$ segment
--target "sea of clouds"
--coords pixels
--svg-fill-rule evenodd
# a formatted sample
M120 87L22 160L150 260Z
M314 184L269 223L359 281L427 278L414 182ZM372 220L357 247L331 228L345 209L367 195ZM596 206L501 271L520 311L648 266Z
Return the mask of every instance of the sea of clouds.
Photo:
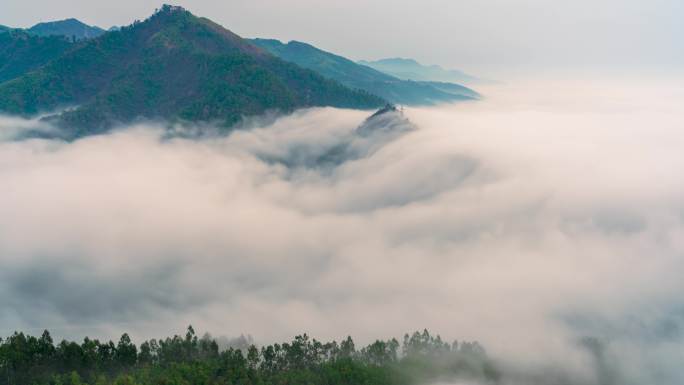
M279 341L304 332L321 339L338 339L349 334L364 342L426 328L448 339L479 340L507 371L506 381L554 381L559 384L680 384L684 378L681 362L684 358L684 165L684 86L671 85L563 83L500 85L485 91L484 101L386 114L365 122L369 112L328 109L304 110L265 125L256 120L227 136L173 137L160 124L139 124L71 142L41 139L14 140L24 132L51 129L40 122L0 117L0 335L22 330L38 334L47 327L57 336L79 338L85 335L114 338L126 330L139 340L182 332L187 325L221 335L251 334L260 342ZM582 341L586 336L598 339L600 348Z

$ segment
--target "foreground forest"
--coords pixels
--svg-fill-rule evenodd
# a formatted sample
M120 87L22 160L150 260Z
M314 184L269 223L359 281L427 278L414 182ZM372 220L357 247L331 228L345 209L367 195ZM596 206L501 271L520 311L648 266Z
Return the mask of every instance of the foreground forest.
M199 339L191 326L184 336L145 341L137 347L126 333L117 342L102 342L85 338L82 343L64 340L56 345L47 330L39 337L16 333L5 339L0 339L0 384L15 385L81 385L85 384L96 385L163 385L217 385L221 384L262 385L276 384L281 385L336 385L340 384L367 385L409 385L458 378L495 383L500 375L478 342L446 343L438 336L432 336L427 330L405 335L401 345L396 339L385 341L379 340L358 350L351 336L340 342L322 343L304 334L287 343L258 347L254 345L219 348L219 344L207 334Z

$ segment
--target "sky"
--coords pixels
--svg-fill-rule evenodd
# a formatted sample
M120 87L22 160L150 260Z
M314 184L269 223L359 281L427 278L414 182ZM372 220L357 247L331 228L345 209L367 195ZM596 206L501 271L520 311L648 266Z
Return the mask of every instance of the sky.
M323 0L241 0L221 1L205 0L179 1L175 3L184 6L196 14L210 18L245 37L265 37L309 42L321 48L355 59L377 59L385 57L411 57L427 64L436 64L464 70L481 76L504 77L571 73L595 76L618 75L638 77L662 77L674 72L680 72L684 63L683 24L684 4L681 0L437 0L412 1L366 0L331 1ZM113 25L124 25L150 15L162 3L154 0L65 0L57 2L50 0L5 0L0 3L0 24L23 27L42 21L72 17L107 28Z

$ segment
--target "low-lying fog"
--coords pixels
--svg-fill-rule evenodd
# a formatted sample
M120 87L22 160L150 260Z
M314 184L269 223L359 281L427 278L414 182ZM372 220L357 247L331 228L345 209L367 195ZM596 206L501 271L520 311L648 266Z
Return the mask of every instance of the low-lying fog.
M325 109L301 111L262 128L258 122L227 137L195 140L165 137L159 125L135 125L105 136L88 137L71 143L38 139L17 141L11 139L23 131L44 128L37 122L0 117L0 335L19 329L37 334L47 327L58 337L115 337L126 331L140 339L181 333L189 323L197 330L227 335L250 333L260 342L281 341L304 331L320 339L337 339L350 334L362 342L426 328L448 339L478 340L510 369L510 382L523 373L541 373L554 367L577 375L578 383L679 384L684 380L684 298L684 86L675 86L567 83L513 84L484 89L484 101L435 108L405 109L406 121L391 113L358 130L368 112ZM605 351L592 358L578 341L590 335L605 343Z

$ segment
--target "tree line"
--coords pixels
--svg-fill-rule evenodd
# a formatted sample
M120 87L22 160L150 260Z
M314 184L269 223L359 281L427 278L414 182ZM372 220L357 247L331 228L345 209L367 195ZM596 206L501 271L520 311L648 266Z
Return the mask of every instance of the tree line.
M135 346L128 334L123 334L117 343L86 338L80 343L64 340L56 344L47 330L40 337L17 332L6 338L0 338L0 385L279 385L408 385L459 378L496 383L500 376L493 362L478 342L446 342L426 330L405 335L401 344L397 339L376 341L362 348L357 348L352 338L323 343L304 334L297 336L290 342L259 347L253 344L245 348L233 347L223 350L209 334L198 337L191 325L183 337L178 335L157 340L152 339Z

